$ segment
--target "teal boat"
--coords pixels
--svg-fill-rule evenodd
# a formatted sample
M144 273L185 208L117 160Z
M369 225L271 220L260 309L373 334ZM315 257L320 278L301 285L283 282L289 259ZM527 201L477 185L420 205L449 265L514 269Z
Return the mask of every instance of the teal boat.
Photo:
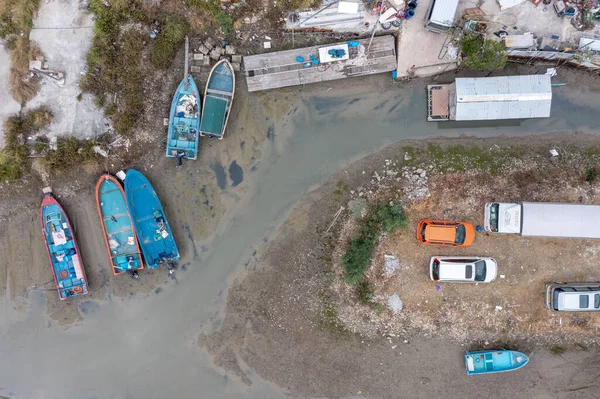
M529 357L520 352L508 350L499 350L491 351L465 352L465 365L467 375L485 374L503 372L519 369L529 362Z
M230 63L226 60L221 60L213 67L208 78L204 95L201 123L200 126L200 135L215 138L223 139L235 91L235 77L233 69Z
M131 273L139 269L143 269L142 257L138 242L131 217L127 207L124 191L121 185L117 179L109 174L105 173L98 180L96 186L96 201L102 227L113 274L117 275L127 271Z
M200 123L200 96L194 80L192 76L188 75L179 85L172 100L168 129L168 137L166 151L166 157L176 157L184 153L186 159L197 159L198 149L198 131Z
M131 169L126 172L125 183L125 194L128 207L145 261L148 268L157 268L162 262L174 261L179 258L179 252L169 224L157 194L150 183L143 174L136 170Z

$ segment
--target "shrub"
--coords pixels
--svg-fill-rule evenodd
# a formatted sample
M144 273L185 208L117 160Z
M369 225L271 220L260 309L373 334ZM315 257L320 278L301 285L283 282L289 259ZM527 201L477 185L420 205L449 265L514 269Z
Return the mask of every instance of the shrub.
M371 288L368 282L364 279L362 279L356 286L356 291L357 297L360 303L366 304L370 304L373 296L373 293Z
M461 64L468 68L478 70L484 70L499 69L504 67L508 59L504 43L491 40L485 40L483 36L474 34L465 34L461 40L460 45L461 52L463 57Z
M151 53L151 60L154 65L159 68L164 69L168 68L171 64L176 51L187 34L189 30L189 26L186 20L180 16L170 15L166 19L159 34L154 41Z
M51 171L57 171L67 169L93 159L97 156L93 149L95 142L88 140L79 140L73 137L64 137L57 140L57 149L54 151L50 151L44 159L44 161Z
M597 172L595 168L591 168L586 171L585 180L589 182L591 182L595 180L597 176Z

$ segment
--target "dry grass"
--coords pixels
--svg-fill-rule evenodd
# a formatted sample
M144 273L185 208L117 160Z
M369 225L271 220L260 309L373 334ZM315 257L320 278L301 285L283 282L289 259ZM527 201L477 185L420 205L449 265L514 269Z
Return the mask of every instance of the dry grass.
M39 90L40 86L39 82L34 81L30 80L28 74L24 73L11 69L11 71L9 74L9 84L13 98L20 103L23 104L29 101L36 95Z

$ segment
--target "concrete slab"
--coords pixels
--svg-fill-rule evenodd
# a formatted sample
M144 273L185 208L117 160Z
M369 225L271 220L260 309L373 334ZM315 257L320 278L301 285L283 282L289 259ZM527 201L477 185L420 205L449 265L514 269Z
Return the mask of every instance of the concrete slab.
M232 62L239 63L241 63L242 59L242 56L240 55L232 55Z
M80 91L79 83L86 66L86 55L90 47L93 36L93 22L90 14L84 9L79 9L79 4L75 1L62 2L42 2L38 15L34 22L34 28L31 33L31 39L37 42L47 59L49 68L65 72L65 86L60 86L46 79L42 81L41 91L26 105L25 109L31 109L43 105L48 106L56 117L46 133L50 136L72 135L81 138L87 138L104 133L107 129L108 120L104 116L103 111L95 105L94 98L90 95L84 95L80 102L76 99Z
M5 49L4 45L0 45L0 123L0 148L4 146L4 134L2 126L7 117L16 113L20 110L20 104L12 97L8 83L8 79L10 68L10 59L9 54Z

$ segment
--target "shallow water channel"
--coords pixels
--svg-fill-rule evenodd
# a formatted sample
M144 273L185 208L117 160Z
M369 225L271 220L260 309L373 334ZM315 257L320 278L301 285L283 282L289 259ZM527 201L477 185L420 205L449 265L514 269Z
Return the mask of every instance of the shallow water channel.
M600 106L600 96L571 87L555 88L551 118L518 123L492 124L483 128L450 123L438 124L425 122L425 94L423 89L402 89L386 85L387 77L371 77L340 95L328 94L326 85L302 90L284 131L269 132L275 139L265 141L268 150L256 171L243 178L252 188L220 227L216 237L209 242L195 243L208 248L199 264L192 264L175 285L170 285L156 295L134 297L125 301L108 299L85 306L84 321L66 329L50 322L45 313L45 300L42 293L30 293L32 308L25 320L0 323L0 396L31 398L192 398L280 398L285 393L249 371L254 384L249 388L213 367L210 358L195 346L197 335L205 325L213 324L225 300L228 283L254 250L277 229L293 206L307 192L344 164L404 138L467 135L488 136L501 134L518 135L557 132L593 132L596 128ZM373 92L370 83L382 89Z

